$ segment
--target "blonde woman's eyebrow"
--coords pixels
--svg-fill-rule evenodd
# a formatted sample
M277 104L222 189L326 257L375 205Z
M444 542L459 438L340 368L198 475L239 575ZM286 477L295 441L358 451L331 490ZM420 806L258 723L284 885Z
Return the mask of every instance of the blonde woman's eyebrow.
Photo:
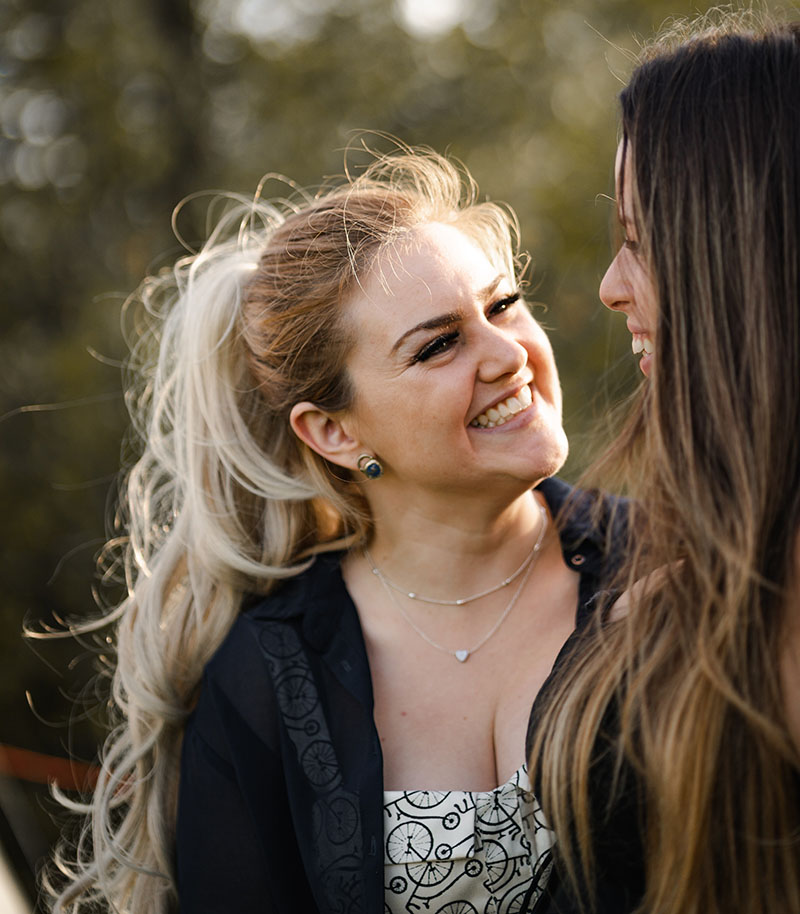
M453 325L463 320L463 311L452 311L423 321L411 328L400 336L392 346L391 353L394 354L397 350L409 337L418 332L434 330ZM489 301L495 293L497 288L507 277L500 273L486 286L477 292L477 298L485 304Z
M393 353L410 337L419 332L440 329L447 326L451 326L463 320L463 313L460 311L452 311L421 322L404 333L394 344L391 351Z

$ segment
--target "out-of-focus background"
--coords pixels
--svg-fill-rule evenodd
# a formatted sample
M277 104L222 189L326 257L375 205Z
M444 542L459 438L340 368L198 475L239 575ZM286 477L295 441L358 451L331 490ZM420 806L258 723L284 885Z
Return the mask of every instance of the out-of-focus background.
M358 129L373 129L457 155L471 169L485 195L514 205L533 261L533 297L544 304L564 384L566 422L574 452L565 474L572 478L592 455L587 430L609 404L639 383L622 323L603 312L595 293L610 252L612 166L616 137L616 96L640 36L649 36L667 17L691 14L699 4L677 0L2 0L0 18L0 507L0 911L32 911L35 870L57 834L46 782L55 777L67 788L85 780L86 768L61 762L67 755L91 763L97 737L94 643L24 641L22 625L93 612L94 560L102 543L127 424L118 367L126 352L120 327L120 304L143 276L180 253L169 226L172 209L186 195L205 188L253 192L262 174L278 171L305 185L343 171L343 151ZM182 231L193 241L202 231L190 208Z

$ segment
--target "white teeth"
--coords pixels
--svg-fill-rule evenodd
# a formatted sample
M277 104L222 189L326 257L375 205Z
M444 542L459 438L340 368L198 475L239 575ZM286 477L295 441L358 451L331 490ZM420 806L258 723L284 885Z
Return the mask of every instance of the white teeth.
M637 355L643 352L646 354L652 354L654 350L654 345L652 339L646 335L637 333L632 336L632 350L634 355Z
M512 396L490 408L473 420L469 425L476 427L492 428L503 424L515 415L531 405L533 398L530 386L526 384L516 395Z

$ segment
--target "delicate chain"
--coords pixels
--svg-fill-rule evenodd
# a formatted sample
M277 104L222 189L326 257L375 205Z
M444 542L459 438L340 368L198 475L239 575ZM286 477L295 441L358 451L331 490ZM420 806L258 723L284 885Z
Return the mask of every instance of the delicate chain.
M537 541L532 550L530 560L521 581L501 615L490 630L483 637L479 642L469 649L452 650L438 643L420 628L408 614L397 598L390 583L379 571L377 575L388 595L410 627L424 640L433 647L443 652L455 656L458 661L463 663L495 634L512 610L521 594L533 569L535 559L541 548L547 526L547 515L545 509L540 506L542 517L541 529ZM372 566L373 574L377 572L376 567Z
M539 538L521 564L513 573L498 584L488 589L467 597L453 600L445 600L426 597L414 592L410 592L391 581L375 564L368 550L364 547L364 552L373 574L380 579L384 587L388 587L412 600L438 605L458 606L464 605L496 592L513 583L532 561L540 546L547 523L547 517L545 509L541 505L539 506L542 516L542 525Z

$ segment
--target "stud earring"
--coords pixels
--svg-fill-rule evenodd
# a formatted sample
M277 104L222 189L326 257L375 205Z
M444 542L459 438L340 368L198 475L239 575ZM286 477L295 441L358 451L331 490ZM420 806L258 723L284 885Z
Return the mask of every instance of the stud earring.
M364 474L369 479L375 479L381 476L383 472L383 468L379 460L372 455L368 454L363 454L358 457L357 466L360 472Z

